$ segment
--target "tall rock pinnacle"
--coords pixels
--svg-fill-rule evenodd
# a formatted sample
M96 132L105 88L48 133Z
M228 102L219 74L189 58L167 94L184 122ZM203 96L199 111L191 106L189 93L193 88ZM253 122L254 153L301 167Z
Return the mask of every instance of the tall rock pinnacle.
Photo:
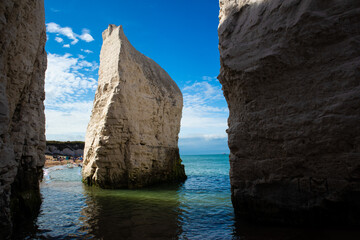
M124 34L122 26L110 25L103 33L103 44L100 56L100 65L98 87L95 97L92 114L86 133L84 166L82 174L84 182L97 185L103 188L137 188L163 182L178 181L186 179L184 168L179 155L178 138L183 102L182 95L177 85L163 69L151 59L138 52L130 43Z

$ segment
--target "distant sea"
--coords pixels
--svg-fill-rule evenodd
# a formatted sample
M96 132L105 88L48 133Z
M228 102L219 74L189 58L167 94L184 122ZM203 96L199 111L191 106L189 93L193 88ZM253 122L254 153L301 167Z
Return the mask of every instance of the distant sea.
M178 185L164 185L138 190L106 190L93 187L88 187L81 183L80 167L70 169L65 166L58 166L47 169L41 187L41 192L43 200L39 216L34 223L33 229L18 233L20 238L29 239L202 239L239 239L243 240L254 239L352 239L353 233L344 230L294 229L243 225L236 221L231 202L229 174L229 157L226 153L219 155L195 155L181 156L188 178L184 184Z

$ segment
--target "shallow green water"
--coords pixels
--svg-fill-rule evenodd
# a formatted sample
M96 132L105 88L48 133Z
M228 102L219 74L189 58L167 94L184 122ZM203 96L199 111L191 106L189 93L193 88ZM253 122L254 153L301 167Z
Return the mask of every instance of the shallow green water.
M35 231L22 233L28 239L239 239L243 240L262 239L359 239L358 232L341 229L320 229L280 228L244 225L235 220L230 198L229 166L228 155L200 155L198 156L182 156L188 178L183 185L165 185L147 189L137 190L107 190L91 187L87 187L81 183L80 168L54 167L46 170L45 178L41 185L41 192L43 199L40 213L35 223Z
M81 183L80 168L69 169L65 167L50 168L41 187L43 202L39 216L36 223L38 228L36 238L52 238L57 239L66 238L126 239L205 239L210 237L214 239L231 239L233 234L234 216L230 198L229 168L228 155L203 155L201 156L182 156L183 162L186 167L187 181L181 185L165 185L139 190L106 190L85 186Z

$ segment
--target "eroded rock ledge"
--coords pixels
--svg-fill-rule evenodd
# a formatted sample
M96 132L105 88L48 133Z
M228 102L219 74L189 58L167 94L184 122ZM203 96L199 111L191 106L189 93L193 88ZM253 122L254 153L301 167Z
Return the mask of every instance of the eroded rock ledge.
M121 26L109 25L108 29L103 32L103 44L100 56L100 65L98 87L95 97L91 119L87 129L84 154L85 158L82 175L85 182L89 184L94 184L104 188L138 188L162 182L181 181L186 178L184 169L179 155L178 144L178 135L180 128L183 101L181 92L175 83L165 71L156 63L136 50L130 43L126 37Z
M339 1L297 0L274 0L270 1L252 0L220 0L219 46L221 58L221 72L219 76L230 111L228 130L231 168L230 172L233 205L239 216L257 221L292 224L324 224L328 223L353 224L360 224L360 60L360 2L356 0Z
M32 219L37 215L41 202L38 182L42 175L42 169L45 159L45 121L43 101L45 97L44 88L44 78L47 62L45 48L46 37L45 26L44 5L43 1L22 0L1 0L0 7L0 136L0 236L1 240L10 236L12 225L22 225L27 222L32 224Z

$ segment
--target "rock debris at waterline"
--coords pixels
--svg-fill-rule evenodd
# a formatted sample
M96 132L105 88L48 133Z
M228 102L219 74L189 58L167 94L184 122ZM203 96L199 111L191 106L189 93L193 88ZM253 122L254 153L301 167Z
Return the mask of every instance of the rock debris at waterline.
M229 127L228 132L230 153L232 199L236 212L244 218L260 221L293 224L325 224L329 222L344 224L360 224L360 62L359 58L360 54L360 5L358 0L340 1L321 1L315 0L293 1L278 0L268 1L242 0L238 1L220 0L219 46L221 59L221 72L219 76L229 108Z
M181 92L176 84L164 70L156 63L136 50L130 43L125 35L121 26L110 25L103 33L103 45L101 51L98 87L95 96L91 118L87 128L84 153L85 157L82 174L84 182L90 185L97 185L103 188L137 188L163 182L182 181L186 179L185 171L180 159L178 145L178 137L182 112L183 100Z

